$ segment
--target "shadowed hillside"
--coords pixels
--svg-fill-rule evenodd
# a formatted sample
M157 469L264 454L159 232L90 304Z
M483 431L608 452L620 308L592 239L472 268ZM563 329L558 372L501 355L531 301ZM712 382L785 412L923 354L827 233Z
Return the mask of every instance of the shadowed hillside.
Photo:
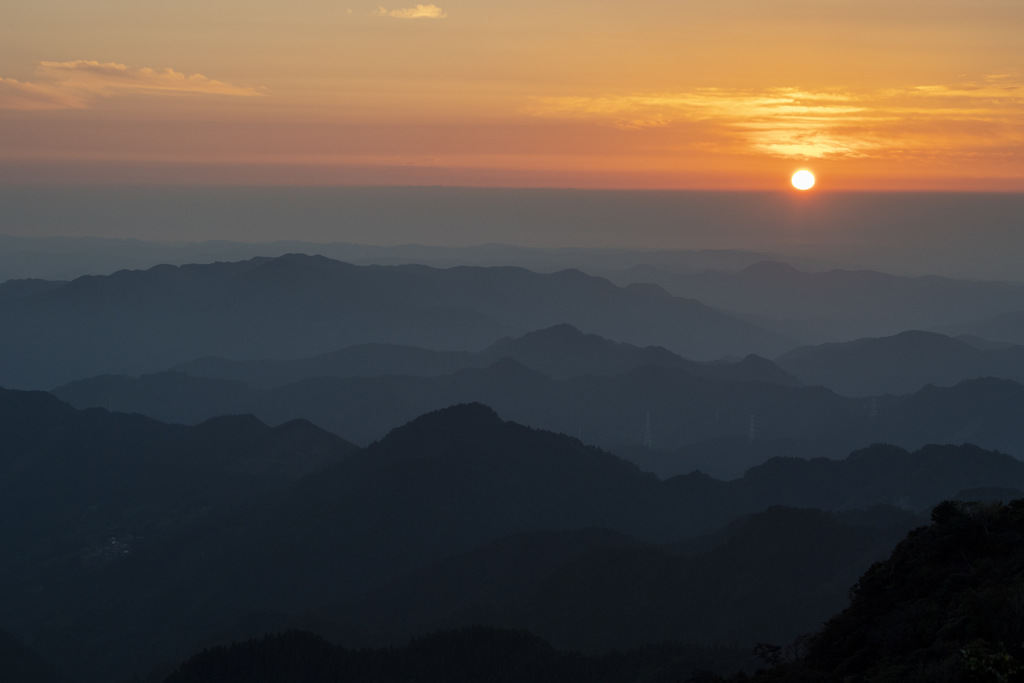
M1024 500L1015 500L1006 505L945 501L932 511L933 524L916 530L897 546L888 559L873 565L852 588L850 606L830 620L807 644L805 658L754 677L758 681L1018 681L1024 673L1024 622L1021 618L1021 596L1024 592L1024 545Z
M737 648L703 648L671 643L654 644L632 651L589 656L554 649L550 644L528 632L475 626L470 628L442 631L416 638L401 647L373 650L354 650L337 646L311 633L289 631L203 651L189 659L167 678L152 678L147 683L270 683L281 681L301 681L305 683L343 683L347 681L372 681L376 683L468 683L479 680L500 683L627 683L637 681L679 681L696 671L731 671L737 661L749 663L750 655Z
M738 519L720 532L685 543L653 545L595 530L567 533L520 534L478 550L453 557L397 579L331 612L336 620L350 623L375 641L392 642L434 629L483 623L528 629L559 647L597 652L667 640L707 643L753 643L764 640L786 642L814 628L846 605L847 589L869 564L884 557L906 532L921 522L917 515L893 508L875 508L869 513L839 514L774 506L763 512Z
M17 683L68 683L69 679L60 674L37 654L20 642L10 634L0 628L0 679Z
M932 524L910 532L886 560L873 563L850 590L850 604L815 633L786 647L761 642L754 650L769 667L727 679L719 675L731 669L752 668L749 660L723 649L711 650L666 643L625 652L587 656L555 648L525 631L507 631L477 627L436 632L401 647L373 650L348 650L306 633L291 632L207 650L185 661L166 682L269 680L298 676L308 681L341 681L364 676L371 665L375 681L401 681L413 671L417 680L480 680L521 681L566 680L595 681L681 681L699 683L864 681L870 683L905 681L1018 681L1024 671L1024 655L1020 597L1024 586L1020 542L1024 529L1024 500L1007 504L945 501L932 510ZM772 538L768 555L795 556L808 551L808 542L835 543L821 514L781 510L776 513L800 517L818 530L802 536L798 548ZM769 624L789 618L792 605L763 603L777 584L770 568L762 573L765 583L750 594L728 591L739 607L764 604ZM569 607L575 594L600 586L565 582L558 593L546 596L543 608ZM642 599L627 593L615 611L617 628L628 629ZM603 559L622 573L652 575L651 565L623 564L607 553L586 562L595 569ZM607 603L598 600L588 611L574 612L570 620L587 621ZM650 593L660 601L666 594L656 578ZM669 589L669 600L682 583L679 576ZM662 570L674 563L671 557L660 558ZM801 576L789 574L786 579L799 582ZM743 570L734 557L730 567ZM719 554L729 554L728 543Z
M360 452L303 421L270 428L250 416L223 417L190 428L96 409L77 411L44 393L0 391L0 524L9 549L0 563L0 618L4 629L81 682L117 680L183 658L203 644L309 624L355 643L376 636L359 632L373 621L349 620L343 607L390 584L396 596L418 583L439 601L421 603L418 614L377 622L378 636L457 622L468 615L537 629L558 641L595 649L638 644L636 637L691 637L701 632L723 643L754 637L752 626L775 602L740 607L705 591L670 591L672 585L727 585L737 595L765 593L785 603L787 591L803 590L809 603L771 633L791 634L823 616L849 579L883 549L886 537L912 514L969 489L1024 488L1024 462L973 447L935 446L912 454L894 447L876 446L842 461L775 459L730 483L694 473L664 481L577 439L506 422L483 404L460 405L422 415ZM911 512L877 516L867 524L815 514L775 512L749 521L716 539L696 539L723 530L733 519L780 505L851 511L879 504L902 506ZM594 615L584 626L537 608L551 604ZM530 567L501 594L487 586L502 584L502 567ZM622 631L618 617L629 604L635 629ZM686 615L698 615L707 628L696 629ZM473 555L499 542L497 555Z

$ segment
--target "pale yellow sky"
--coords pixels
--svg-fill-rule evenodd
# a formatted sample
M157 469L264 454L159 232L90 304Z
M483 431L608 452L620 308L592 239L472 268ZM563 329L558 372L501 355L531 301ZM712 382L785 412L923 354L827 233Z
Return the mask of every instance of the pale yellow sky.
M389 168L416 166L427 181L442 184L774 188L797 166L815 168L822 188L1024 190L1024 3L1019 0L719 0L713 3L648 0L629 2L541 2L337 3L314 0L99 1L35 0L6 8L0 28L0 164L31 164L31 182L69 178L67 168L87 169L90 163L198 164L225 169L218 182L246 183L238 164L261 166L260 182L274 182L274 169L303 168L303 182L339 182L333 168L346 168L345 182L358 182L358 168L372 169L373 182L387 182Z

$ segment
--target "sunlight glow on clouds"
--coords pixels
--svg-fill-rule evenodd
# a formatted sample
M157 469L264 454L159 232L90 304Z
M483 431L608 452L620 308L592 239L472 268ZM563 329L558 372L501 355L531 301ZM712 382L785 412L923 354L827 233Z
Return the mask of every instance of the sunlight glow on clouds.
M385 16L410 19L419 18L444 18L448 15L441 8L433 4L426 5L419 4L410 8L390 10L380 6L376 14L379 16Z
M954 85L926 85L877 92L809 91L793 88L773 88L757 91L705 88L690 92L618 95L598 97L552 97L539 99L525 111L537 117L587 120L624 129L668 127L696 121L722 130L725 134L717 151L761 153L777 157L797 159L913 156L917 158L946 154L1006 151L1024 146L1024 82L1010 75L989 76L981 81Z
M40 81L32 83L0 78L0 108L22 110L73 109L88 108L90 99L131 93L152 94L197 94L250 97L263 95L261 91L254 88L237 86L208 78L200 74L187 75L170 69L130 68L122 64L83 60L64 62L41 62L38 70Z

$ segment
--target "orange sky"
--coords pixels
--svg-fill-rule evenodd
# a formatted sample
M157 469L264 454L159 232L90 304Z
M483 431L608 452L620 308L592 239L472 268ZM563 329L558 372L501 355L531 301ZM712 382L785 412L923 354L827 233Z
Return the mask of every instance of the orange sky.
M519 2L460 1L420 4L335 3L324 0L184 0L172 4L119 0L36 0L6 9L0 32L0 175L9 182L44 183L77 182L343 184L396 184L717 189L782 189L796 168L813 168L821 189L1024 190L1024 1L1004 0L719 0L709 4L674 0Z

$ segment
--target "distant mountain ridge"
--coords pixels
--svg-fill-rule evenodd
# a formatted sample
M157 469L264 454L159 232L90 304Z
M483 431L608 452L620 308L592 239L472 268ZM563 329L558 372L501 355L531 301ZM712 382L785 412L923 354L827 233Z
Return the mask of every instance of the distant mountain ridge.
M240 358L290 358L314 355L361 343L389 343L453 350L480 349L505 336L563 323L639 346L659 345L692 359L705 360L731 355L778 355L796 343L695 301L673 297L653 285L617 287L606 280L570 270L544 275L519 268L459 267L443 270L420 266L355 266L321 257L294 254L241 262L185 266L160 266L144 271L121 271L110 276L84 276L58 288L16 298L0 297L0 325L9 333L0 338L0 384L26 388L51 387L76 379L106 373L137 374L164 369L196 358L219 355Z
M1024 284L960 280L934 276L908 277L867 270L834 270L823 272L807 272L777 261L767 261L749 265L738 272L709 271L694 273L683 273L645 266L637 266L612 277L615 282L650 282L658 284L676 296L693 297L709 305L732 311L812 344L868 337L888 336L912 329L944 331L952 326L985 316L1024 309ZM988 327L963 325L954 329L966 332L968 328L980 336L1024 343L1024 334L1012 339L992 334Z
M1024 345L1024 306L1014 310L999 313L985 317L973 316L970 320L940 327L938 330L947 334L975 336L994 341L1017 345Z
M1004 348L979 349L975 344L936 333L912 330L889 337L861 339L844 343L834 343L796 349L778 358L776 363L806 384L825 386L841 394L851 396L875 396L883 394L907 394L915 392L927 385L950 386L967 379L993 377L1024 382L1024 346L1011 346Z
M642 366L620 375L591 375L555 380L508 357L484 368L469 368L438 376L330 377L311 378L271 389L253 390L238 382L165 373L140 377L96 377L59 388L54 393L78 407L99 406L114 410L136 411L170 422L195 423L219 413L252 413L271 425L300 417L364 446L418 415L456 403L483 402L521 424L568 434L611 450L664 477L699 469L721 478L737 478L750 467L776 455L839 457L872 443L885 442L914 450L930 443L972 443L1024 457L1024 385L1008 380L982 378L963 381L949 387L926 387L911 394L847 398L819 386L788 386L758 379L776 377L776 365L754 358L735 364L685 364L681 367Z
M756 379L776 375L773 365L752 360L730 365L708 365L697 375L682 367L641 366L619 376L587 375L558 381L507 357L485 368L470 368L432 377L388 376L381 377L313 378L267 390L251 390L234 381L188 377L179 373L163 373L135 378L102 376L60 387L54 393L79 407L100 406L115 410L136 410L164 420L191 423L222 413L252 412L272 425L299 416L363 445L380 438L389 430L423 413L452 404L477 401L492 405L522 424L585 436L587 441L604 445L640 443L649 413L661 447L727 435L747 436L751 413L760 415L762 438L800 431L811 414L818 419L812 431L840 427L861 409L855 403L822 390L778 385Z
M277 240L252 242L221 240L173 242L91 237L37 237L0 234L0 281L29 278L69 280L84 275L103 275L126 269L146 269L161 264L179 265L244 260L260 256L275 257L290 253L318 255L359 265L397 265L417 263L439 268L458 266L515 266L547 273L573 267L598 275L642 263L678 270L696 271L710 269L737 270L767 258L782 259L782 254L738 249L683 249L559 248L529 247L494 242L469 246L442 246L411 243L390 246L334 241ZM805 263L807 259L791 258L794 263Z
M795 387L799 382L766 359L750 355L738 362L698 362L686 359L662 347L652 346L641 348L631 344L611 341L594 334L586 334L568 324L559 324L516 337L505 337L478 352L435 350L389 344L362 344L304 359L239 361L211 357L194 360L170 369L192 376L240 381L254 388L269 388L318 377L372 377L390 375L435 376L473 368L485 368L500 360L508 358L554 379L591 375L602 376L621 374L643 366L679 368L697 376L738 381L763 381Z

